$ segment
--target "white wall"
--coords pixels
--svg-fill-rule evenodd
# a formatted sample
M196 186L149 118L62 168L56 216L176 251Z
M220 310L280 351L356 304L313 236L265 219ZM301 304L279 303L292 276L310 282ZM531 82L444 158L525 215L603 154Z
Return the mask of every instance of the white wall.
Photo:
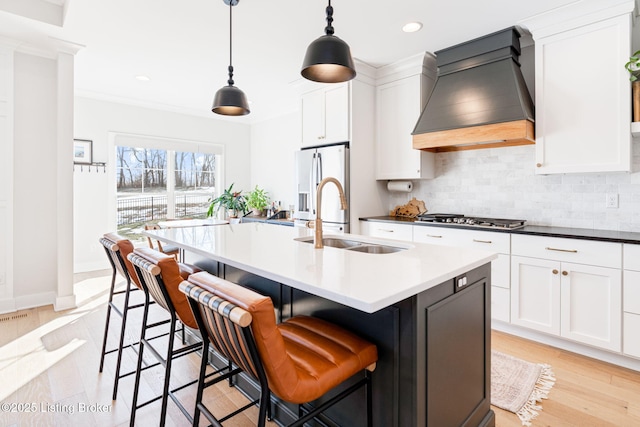
M75 101L75 138L93 140L93 161L98 162L106 162L109 158L109 133L125 133L193 141L198 142L221 144L225 146L224 161L224 185L235 183L234 188L249 189L251 184L250 155L250 125L217 119L212 115L211 119L85 98L77 97ZM74 175L74 225L75 229L74 250L74 272L87 271L109 267L103 249L99 246L98 239L103 233L116 230L115 212L109 212L108 207L110 200L115 207L115 183L109 180L110 173L80 171L77 166ZM114 168L115 164L107 164L107 168Z
M57 257L56 232L57 212L56 205L57 145L56 110L57 106L56 89L57 66L54 60L24 54L16 53L14 59L14 229L16 230L14 244L14 295L17 300L26 296L51 292L49 298L53 298L57 285Z
M301 141L301 122L300 111L292 113L270 120L253 124L251 128L251 187L242 190L251 190L257 185L268 192L271 201L281 201L283 209L289 209L289 205L294 203L295 191L294 177L295 173L294 152L300 149Z
M414 181L413 193L388 193L388 209L407 202L412 197L424 200L430 213L458 213L468 215L523 219L532 225L556 226L640 232L640 145L640 140L633 141L632 173L535 175L535 146L510 147L442 153L436 155L436 178L431 180ZM619 208L605 208L605 198L608 193L619 193Z

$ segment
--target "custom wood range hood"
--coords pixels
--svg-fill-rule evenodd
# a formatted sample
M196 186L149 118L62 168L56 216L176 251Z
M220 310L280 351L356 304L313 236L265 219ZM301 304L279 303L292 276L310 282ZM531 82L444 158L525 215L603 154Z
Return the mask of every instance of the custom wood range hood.
M435 52L439 77L413 132L413 148L436 152L534 144L534 106L522 74L518 59L520 55L520 34L514 26L507 29L445 49Z

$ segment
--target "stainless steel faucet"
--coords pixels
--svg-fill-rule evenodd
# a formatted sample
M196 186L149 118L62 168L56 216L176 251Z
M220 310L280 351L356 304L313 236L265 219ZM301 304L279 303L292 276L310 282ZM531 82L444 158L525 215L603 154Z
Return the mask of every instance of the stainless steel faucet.
M342 211L347 209L347 203L345 194L341 184L335 177L326 177L318 185L316 192L316 217L314 227L315 227L314 240L314 245L316 249L323 248L323 235L321 213L322 189L329 182L334 183L338 189Z

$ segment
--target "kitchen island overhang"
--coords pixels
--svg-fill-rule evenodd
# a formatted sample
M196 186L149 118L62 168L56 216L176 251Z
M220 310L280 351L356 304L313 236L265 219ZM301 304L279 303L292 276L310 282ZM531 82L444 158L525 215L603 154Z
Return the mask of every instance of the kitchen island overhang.
M340 237L371 243L405 248L393 253L360 253L333 247L315 249L312 243L301 242L312 235L312 230L253 223L154 231L145 233L184 249L188 262L204 261L214 274L271 297L279 320L302 314L319 317L349 329L377 345L379 358L372 382L373 418L375 427L398 426L404 427L427 426L495 426L495 418L490 406L490 359L491 261L497 255L481 251L365 237L345 234ZM363 427L364 394L357 393L325 413L334 425ZM272 397L274 418L284 426L296 419L297 407ZM236 381L238 388L252 398L258 395L257 383L242 374ZM212 354L215 365L222 367L226 362Z
M399 252L380 254L364 253L332 247L316 249L311 244L297 240L314 235L312 230L300 227L282 227L261 223L249 223L206 227L195 227L144 231L145 234L179 247L187 252L206 257L289 286L365 312L371 313L418 294L497 258L497 254L478 250L390 240L357 235L341 234L340 238L353 239L367 243L382 244L402 248Z

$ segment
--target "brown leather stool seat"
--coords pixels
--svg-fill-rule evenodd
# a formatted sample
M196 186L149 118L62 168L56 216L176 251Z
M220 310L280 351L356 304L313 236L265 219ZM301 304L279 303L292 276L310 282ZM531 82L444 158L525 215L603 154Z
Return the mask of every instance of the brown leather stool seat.
M210 341L214 348L260 382L261 394L258 426L263 426L270 401L270 392L288 402L299 404L311 402L364 369L365 377L358 385L338 395L341 399L361 386L366 386L368 424L371 425L371 401L369 372L374 370L377 359L377 349L375 345L332 323L314 317L296 316L277 325L272 300L251 290L204 272L200 272L190 276L187 283L180 284L180 290L188 296L202 335ZM202 403L203 380L196 398L196 420L201 410L215 426L218 421ZM308 413L291 425L302 425L335 402L315 408L304 408ZM247 313L242 323L234 321L230 315L236 309ZM227 343L242 339L239 352ZM202 376L206 367L206 355L204 355L201 367Z
M377 349L375 345L331 323L318 318L305 316L296 316L278 325L278 329L284 341L285 351L293 365L292 370L297 374L288 381L283 378L281 369L266 370L271 391L284 400L294 403L305 403L315 400L356 373L368 368L372 371L377 360Z

